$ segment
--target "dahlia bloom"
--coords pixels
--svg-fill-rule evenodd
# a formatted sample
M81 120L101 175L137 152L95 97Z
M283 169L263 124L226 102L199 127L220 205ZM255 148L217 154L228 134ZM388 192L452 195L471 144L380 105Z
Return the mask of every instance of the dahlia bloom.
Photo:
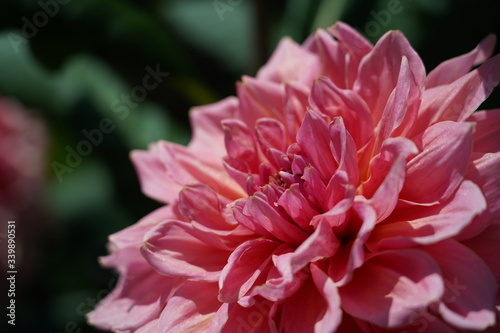
M0 263L1 268L7 270L8 258L7 236L8 220L16 221L16 230L17 265L22 266L27 278L31 277L29 271L36 268L34 263L37 259L37 244L44 229L43 222L43 211L40 204L40 197L45 181L45 171L47 143L48 143L47 132L43 121L25 110L23 106L12 100L0 96L0 244L2 245Z
M237 95L211 105L194 108L191 113L194 135L188 147L166 142L153 143L148 151L135 151L131 154L145 194L165 204L136 224L110 237L110 254L101 260L103 266L117 269L121 277L115 289L87 317L98 328L120 332L430 332L483 331L498 332L500 265L500 109L474 112L500 81L500 56L489 59L496 39L489 35L470 53L445 61L427 75L423 63L400 31L389 31L373 46L347 24L339 23L326 31L320 29L301 46L286 37L255 77L244 77L237 85Z
M45 154L47 142L45 127L41 121L28 113L22 106L14 101L0 97L0 218L5 224L8 219L16 219L23 212L31 208L38 199L38 195L44 181L44 174Z

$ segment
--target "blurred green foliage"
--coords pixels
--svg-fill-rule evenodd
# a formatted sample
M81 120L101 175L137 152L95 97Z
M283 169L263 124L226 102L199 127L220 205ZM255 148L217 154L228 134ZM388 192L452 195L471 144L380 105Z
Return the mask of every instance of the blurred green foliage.
M300 43L318 27L326 27L340 19L355 27L374 41L390 29L402 29L424 60L429 71L443 60L470 51L487 33L500 33L500 2L493 0L459 1L443 0L399 0L401 11L387 18L383 12L392 0L325 0L305 1L295 0L266 2L262 0L221 1L230 7L219 13L212 0L65 0L61 5L55 0L3 0L0 5L0 95L17 99L44 119L50 132L51 144L47 159L47 186L44 192L44 209L36 223L43 223L40 246L32 254L36 263L29 276L20 275L16 332L96 332L86 325L83 313L91 309L92 302L102 297L115 277L97 264L97 257L106 254L106 236L133 223L159 205L141 194L137 178L128 157L129 150L146 148L148 143L162 139L185 144L189 141L188 111L191 106L209 103L235 93L234 84L242 74L253 75L265 61L281 37L288 34ZM115 127L71 173L65 173L61 183L50 164L55 161L64 163L68 146L74 149L85 137L81 131L96 129L103 118L109 118ZM113 103L143 84L147 66L170 73L155 89L148 90L145 100L132 107L122 120ZM500 106L499 94L496 90L485 107ZM40 13L46 13L46 23Z

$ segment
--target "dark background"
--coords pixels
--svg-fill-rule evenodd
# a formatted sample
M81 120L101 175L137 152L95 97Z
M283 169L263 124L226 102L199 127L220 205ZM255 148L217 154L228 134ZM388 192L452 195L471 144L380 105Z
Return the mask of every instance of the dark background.
M85 324L84 312L89 311L95 302L106 294L114 281L114 274L98 266L97 257L106 254L107 236L135 222L159 205L141 194L136 175L128 157L130 149L145 149L149 142L164 139L186 144L190 135L187 112L191 106L210 103L235 93L234 83L244 74L251 75L264 63L282 36L289 35L299 42L318 27L327 27L339 19L355 27L373 42L390 29L402 30L423 59L428 71L445 59L470 51L488 33L500 33L500 2L495 0L399 0L401 12L384 16L391 1L357 0L303 1L219 0L230 8L219 16L212 0L60 0L64 5L54 0L3 0L0 4L0 95L18 100L45 122L50 142L46 155L46 185L30 217L18 222L18 241L23 247L23 259L19 262L16 299L16 327L7 325L4 310L0 327L6 327L7 332L96 332ZM117 127L70 173L65 173L61 182L51 166L54 160L64 164L67 145L74 148L84 138L82 131L97 128L103 117L109 117ZM142 83L147 66L169 72L169 76L121 121L111 107L114 100ZM496 90L483 107L500 107L500 95ZM2 287L2 301L7 298Z

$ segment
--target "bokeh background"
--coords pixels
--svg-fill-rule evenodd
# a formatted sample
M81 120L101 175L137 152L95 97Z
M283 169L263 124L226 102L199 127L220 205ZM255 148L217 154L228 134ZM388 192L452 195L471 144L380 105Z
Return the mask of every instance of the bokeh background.
M100 267L96 258L106 254L107 236L135 222L159 205L141 194L137 178L128 156L131 149L145 149L150 142L163 139L186 144L190 136L188 113L189 107L214 102L235 92L234 83L243 75L253 75L267 59L281 37L288 35L300 43L318 27L328 27L339 19L349 23L373 41L392 28L402 30L423 59L428 71L445 59L467 52L489 33L500 34L500 2L496 0L330 0L319 1L287 0L274 1L247 0L1 0L0 5L0 96L24 105L33 121L45 128L33 143L42 154L41 163L34 153L23 164L38 167L40 184L28 181L31 200L13 213L17 224L17 244L16 327L8 326L4 309L1 315L0 332L97 332L86 324L84 314L109 292L116 280L113 273ZM67 165L68 148L76 150L81 140L87 140L83 132L98 128L103 118L109 118L116 129L104 134L100 144L91 146L91 152L69 170L55 170L55 162ZM170 73L153 89L147 90L143 101L134 100L132 92L139 93L148 68ZM484 108L500 107L500 95L496 89ZM3 310L8 287L3 276L1 295ZM2 274L5 274L5 253L1 251ZM8 160L11 155L3 151L0 161ZM5 251L5 234L0 241ZM128 103L122 97L132 96Z

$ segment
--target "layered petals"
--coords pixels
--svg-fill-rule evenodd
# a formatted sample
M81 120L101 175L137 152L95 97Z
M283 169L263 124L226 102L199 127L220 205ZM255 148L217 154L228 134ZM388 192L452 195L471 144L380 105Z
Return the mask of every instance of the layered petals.
M327 30L317 30L302 46L285 37L255 78L246 76L236 85L237 95L191 111L194 135L188 147L165 142L154 143L148 150L131 153L144 193L166 205L130 227L109 237L111 254L100 261L103 266L114 268L121 274L117 287L89 316L89 321L99 328L130 333L171 332L285 332L352 333L498 331L500 312L500 200L500 109L474 112L500 81L500 55L490 58L496 38L488 36L471 52L442 63L427 76L422 61L401 32L389 31L373 46L349 25L339 23Z
M389 328L407 325L413 313L422 311L430 304L441 298L444 291L444 283L440 276L440 268L432 258L421 251L409 249L395 251L385 251L371 257L355 272L351 282L338 290L342 300L342 307L347 313L380 326Z

